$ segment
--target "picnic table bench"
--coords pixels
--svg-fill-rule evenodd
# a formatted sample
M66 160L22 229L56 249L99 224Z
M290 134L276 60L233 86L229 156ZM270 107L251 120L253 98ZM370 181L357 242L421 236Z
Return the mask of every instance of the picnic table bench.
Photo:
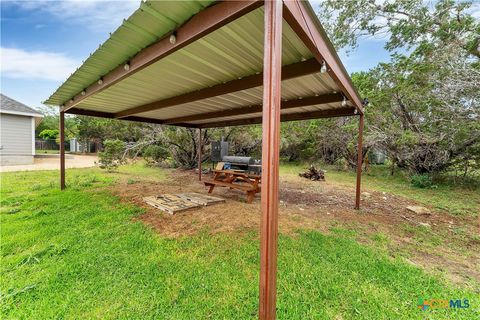
M212 180L203 180L204 184L209 187L208 193L212 193L215 186L227 187L231 189L237 189L243 191L247 193L247 202L251 203L256 193L260 192L261 175L252 174L246 173L242 171L230 170L214 170L214 176Z

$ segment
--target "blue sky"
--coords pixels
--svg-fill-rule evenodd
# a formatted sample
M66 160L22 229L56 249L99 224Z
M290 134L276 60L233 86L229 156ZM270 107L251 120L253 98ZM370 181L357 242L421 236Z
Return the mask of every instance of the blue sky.
M1 0L1 89L2 93L35 108L39 108L41 104L83 61L92 52L104 41L108 38L108 33L114 31L124 18L128 17L139 5L140 1L125 1L83 0L70 1L60 0L13 1ZM389 60L389 54L383 48L384 42L380 39L361 40L358 48L352 52L348 56L341 52L341 58L349 72L367 70L380 62Z

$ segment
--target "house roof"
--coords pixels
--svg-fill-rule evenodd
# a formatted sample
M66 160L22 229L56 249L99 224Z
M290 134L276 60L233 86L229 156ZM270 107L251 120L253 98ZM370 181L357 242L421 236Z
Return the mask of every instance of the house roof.
M261 121L263 82L264 9L262 1L142 1L140 7L59 87L45 103L59 106L67 113L194 127L211 127L257 123ZM338 116L347 116L362 112L361 100L319 21L308 2L285 1L282 47L282 121Z
M5 113L37 117L43 117L43 114L30 107L29 107L22 103L18 101L8 97L2 94L0 94L1 101L0 102L0 113Z

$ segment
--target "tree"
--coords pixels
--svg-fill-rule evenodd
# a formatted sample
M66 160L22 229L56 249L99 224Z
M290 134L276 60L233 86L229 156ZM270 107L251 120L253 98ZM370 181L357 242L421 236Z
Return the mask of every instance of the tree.
M56 140L59 134L59 130L57 129L44 129L39 133L39 137L46 140Z
M129 143L138 141L142 139L144 127L145 128L149 126L143 123L126 121L122 121L111 119L98 118L85 116L77 116L76 119L77 138L84 143L92 142L101 145L106 140L120 140Z
M59 118L58 109L53 107L48 106L44 106L41 111L44 116L39 124L36 128L36 135L41 138L40 133L45 130L55 130L59 131ZM65 131L66 139L74 138L77 134L77 120L75 116L65 116ZM52 139L59 138L58 137Z
M115 170L117 167L125 162L124 154L125 148L125 142L118 140L104 140L104 150L98 154L99 156L99 164L100 168L105 169L110 172Z
M144 159L148 165L153 166L159 165L166 160L169 155L168 148L167 150L164 146L152 144L153 145L149 145L144 149L142 154Z
M163 135L163 142L169 146L172 157L174 161L174 165L185 168L194 168L198 162L198 150L197 148L199 144L197 129L166 126L167 127L161 127ZM209 144L208 130L203 130L203 144Z
M367 0L325 0L320 3L319 17L337 48L349 47L353 49L357 47L359 39L367 37L382 37L386 39L386 48L390 51L403 48L428 48L432 51L443 48L443 44L450 43L473 56L480 58L480 23L468 12L473 2L469 1L441 0L437 1L409 0L399 0L382 2Z
M261 158L261 152L262 130L260 125L253 125L249 126L242 126L221 128L209 129L210 141L223 139L229 143L229 153L234 155L245 156L249 156L257 158Z
M386 40L386 48L392 52L392 62L382 63L370 71L354 75L353 79L362 95L369 98L370 104L367 108L367 139L387 150L388 154L397 165L416 173L432 173L444 171L460 162L469 163L479 158L480 122L480 94L479 45L480 23L467 12L472 3L447 0L437 1L433 4L419 0L400 0L381 4L366 0L328 0L321 3L320 15L337 47L356 46L359 38L383 35ZM403 55L394 51L404 51Z
M429 64L423 60L419 62L403 56L395 56L392 63L382 64L367 73L360 74L354 77L361 91L366 91L370 93L369 118L368 138L387 151L392 160L400 167L416 173L431 173L444 171L456 162L460 158L473 158L471 152L475 151L480 139L480 127L478 123L478 107L465 101L460 103L458 100L471 98L478 101L478 93L473 92L460 95L453 95L451 99L443 96L448 94L447 89L443 88L448 80L438 82L434 81L438 66Z

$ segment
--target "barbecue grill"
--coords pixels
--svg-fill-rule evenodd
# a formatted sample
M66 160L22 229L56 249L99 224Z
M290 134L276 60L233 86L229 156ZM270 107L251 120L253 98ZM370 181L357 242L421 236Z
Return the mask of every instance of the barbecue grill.
M256 160L251 157L235 156L224 156L221 161L225 163L224 167L235 170L241 170L245 171L249 173L257 174L261 174L261 160Z

